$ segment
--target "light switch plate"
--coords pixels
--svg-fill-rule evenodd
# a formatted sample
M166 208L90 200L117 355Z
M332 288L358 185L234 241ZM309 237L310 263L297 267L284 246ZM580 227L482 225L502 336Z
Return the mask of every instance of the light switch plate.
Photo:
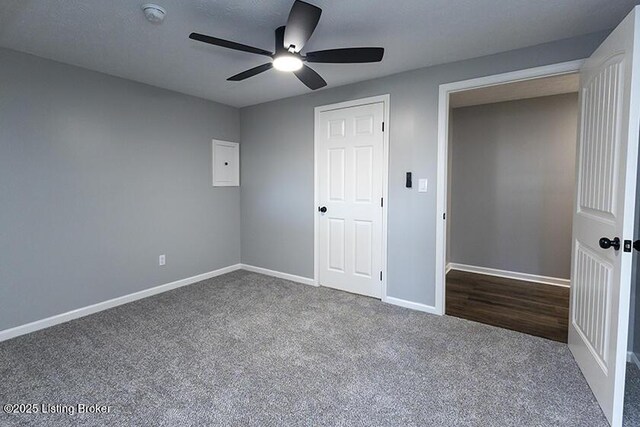
M428 184L428 183L427 179L421 178L418 183L418 192L427 192Z

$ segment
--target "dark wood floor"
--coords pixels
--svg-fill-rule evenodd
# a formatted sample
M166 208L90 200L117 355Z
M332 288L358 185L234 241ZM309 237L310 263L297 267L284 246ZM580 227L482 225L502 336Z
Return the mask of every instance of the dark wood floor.
M452 270L446 276L446 314L462 318L509 329L562 342L567 342L569 307L569 288L464 272Z

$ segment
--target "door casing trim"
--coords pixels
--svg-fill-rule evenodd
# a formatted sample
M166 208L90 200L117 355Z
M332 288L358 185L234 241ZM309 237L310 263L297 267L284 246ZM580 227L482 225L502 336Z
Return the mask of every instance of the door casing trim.
M448 164L449 126L449 99L451 93L486 87L552 76L579 72L585 60L577 60L482 77L439 85L438 112L437 188L436 193L436 206L437 216L435 247L436 251L435 268L435 312L440 315L445 315L446 254L446 237L447 221L446 217L448 192L447 184Z

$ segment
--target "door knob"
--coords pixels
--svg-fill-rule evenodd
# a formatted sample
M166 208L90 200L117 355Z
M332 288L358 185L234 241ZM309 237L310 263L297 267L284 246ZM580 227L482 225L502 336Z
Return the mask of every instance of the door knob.
M616 251L620 249L620 239L617 237L613 238L615 239L611 239L604 237L602 237L599 241L599 246L603 249L608 249L612 247L616 250Z
M327 207L325 206L321 206L323 207L319 207L318 210L319 212L323 213L327 212Z

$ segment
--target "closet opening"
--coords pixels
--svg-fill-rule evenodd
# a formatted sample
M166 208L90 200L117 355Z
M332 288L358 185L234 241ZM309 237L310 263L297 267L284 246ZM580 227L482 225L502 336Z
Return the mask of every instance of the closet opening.
M578 100L579 74L572 72L450 93L449 112L447 186L445 314L522 332L567 343L569 309L573 208L575 195L576 155L579 109Z

